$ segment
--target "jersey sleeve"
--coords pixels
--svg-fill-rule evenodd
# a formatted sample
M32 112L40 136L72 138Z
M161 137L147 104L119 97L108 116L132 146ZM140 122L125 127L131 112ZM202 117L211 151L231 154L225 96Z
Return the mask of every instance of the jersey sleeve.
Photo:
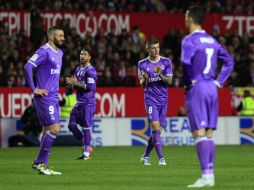
M218 59L222 61L223 64L220 72L216 80L219 82L220 86L222 86L225 81L226 81L234 67L235 62L234 61L232 57L225 48L223 48L219 43L218 54Z
M97 73L95 69L91 69L87 74L86 80L85 84L86 82L86 91L90 91L96 88Z
M191 40L187 39L185 39L182 41L181 48L181 60L182 64L186 64L190 65L191 63L192 58L194 55L197 49Z
M45 63L47 58L47 51L45 49L39 48L41 49L38 49L35 53L28 61L28 63L32 64L35 68L36 67L40 65Z
M172 67L172 63L170 59L167 59L167 61L165 65L166 65L165 70L165 74L166 76L171 75L173 74Z
M138 78L141 78L142 77L144 72L142 68L141 69L141 65L139 61L137 70L138 76Z
M97 73L95 69L90 69L92 70L89 70L88 74L87 72L86 84L94 84L96 82L97 78Z

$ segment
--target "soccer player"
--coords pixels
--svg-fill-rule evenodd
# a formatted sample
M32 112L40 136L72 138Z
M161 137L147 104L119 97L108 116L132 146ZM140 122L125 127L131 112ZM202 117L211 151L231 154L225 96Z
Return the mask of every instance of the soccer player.
M58 175L62 172L57 172L48 168L48 159L52 145L55 140L60 129L59 118L59 102L58 98L59 84L60 73L62 65L62 61L63 53L59 48L63 45L64 41L64 31L57 27L52 27L48 29L48 43L40 47L35 53L29 60L26 64L24 68L25 74L26 79L34 95L34 101L36 109L37 114L41 125L44 126L40 149L39 153L32 166L35 169L39 170L40 173L47 175ZM36 86L33 80L33 70L36 69Z
M170 59L160 56L160 48L159 41L154 38L147 40L146 49L149 54L148 57L138 62L138 76L140 81L140 85L145 88L144 91L144 102L148 120L150 125L152 129L152 134L149 139L147 147L145 152L141 159L144 165L151 165L149 159L150 153L154 147L155 147L159 160L159 165L166 165L166 162L162 152L161 141L160 137L161 131L161 127L165 127L166 123L167 108L168 102L168 87L172 82L172 63Z
M187 187L192 188L197 188L207 186L215 186L214 172L215 148L213 137L213 131L217 129L218 106L218 102L217 87L221 87L230 74L234 66L234 62L232 58L226 50L211 36L204 31L201 26L204 17L204 13L200 7L192 6L186 11L185 22L187 28L190 34L183 39L182 44L181 61L183 65L184 76L187 89L185 102L186 104L187 115L189 119L192 135L195 140L196 148L202 173L202 177ZM223 65L219 74L216 78L217 60L221 61Z
M97 73L94 67L90 64L91 54L88 49L83 49L80 53L80 66L77 67L74 76L70 77L66 77L66 83L73 86L77 88L77 102L71 113L68 127L73 134L76 138L76 139L81 141L83 146L83 154L77 159L86 160L91 160L90 153L92 151L91 142L91 126L93 121L93 117L96 109L96 98L95 100L96 87ZM82 128L82 132L77 128L78 123Z

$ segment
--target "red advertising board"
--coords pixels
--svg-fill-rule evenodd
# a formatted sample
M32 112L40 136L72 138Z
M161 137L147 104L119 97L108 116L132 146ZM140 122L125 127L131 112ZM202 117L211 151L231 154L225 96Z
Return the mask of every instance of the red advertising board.
M97 103L96 116L105 117L134 117L145 116L144 99L144 92L142 88L97 88L96 99ZM0 117L20 117L23 112L26 108L31 102L32 96L31 91L27 88L0 88ZM184 90L181 88L170 88L169 91L168 112L168 116L176 116L178 112L180 107L184 107ZM227 88L219 89L219 113L221 116L228 115L232 115L233 111L231 104L232 100L231 93L231 89ZM62 95L64 92L63 87L60 91Z
M124 29L131 31L132 26L139 26L142 32L144 32L147 38L154 35L161 39L162 39L170 27L177 29L185 30L184 21L184 13L112 13L90 12L40 12L44 19L45 30L52 25L56 25L61 19L68 19L70 22L70 26L76 28L79 35L84 36L87 31L91 32L94 36L100 28L104 28L107 33L113 28L115 28L115 32L119 34ZM254 32L254 15L235 15L213 14L206 14L204 24L204 28L209 32L211 32L213 28L217 28L222 33L230 33L237 31L241 35L245 32ZM30 28L31 22L30 24L31 13L28 11L0 11L0 20L4 21L8 27L10 35L16 32L22 28L25 29L27 35L31 34Z

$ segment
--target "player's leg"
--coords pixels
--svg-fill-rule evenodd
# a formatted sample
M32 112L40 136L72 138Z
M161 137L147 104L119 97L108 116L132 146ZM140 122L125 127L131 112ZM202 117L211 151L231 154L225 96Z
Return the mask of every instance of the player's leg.
M82 132L78 129L78 119L77 121L79 114L80 110L80 106L75 106L72 110L72 112L71 112L68 126L69 130L73 133L74 137L81 142L81 145L83 145L83 136Z
M202 177L200 178L194 183L188 186L190 188L196 188L206 186L210 186L210 182L208 177L209 169L209 149L208 142L205 129L208 125L207 108L206 109L207 97L206 92L199 89L203 86L196 85L198 86L193 87L187 94L186 101L187 115L189 119L192 135L195 141L196 149L200 166L202 173Z
M145 151L142 157L145 158L149 158L150 154L154 147L154 145L152 135L151 135L148 140L148 143Z
M168 107L167 105L161 105L156 107L158 107L159 114L160 130L160 137L162 134L163 128L165 128L167 123L166 124L166 119ZM159 164L160 165L166 165L166 162L164 158L162 159L160 159Z
M144 165L151 165L149 158L150 154L154 147L153 134L154 133L152 133L148 140L148 143L145 151L143 155L140 160L141 160L141 163L142 161ZM152 105L145 105L146 113L147 113L147 117L150 127L152 122L153 121L152 118L152 110L154 109Z
M146 107L148 118L149 121L152 129L152 135L153 143L159 159L160 161L159 160L159 164L162 165L166 165L162 150L161 140L160 136L161 132L161 127L160 122L159 111L158 106L154 105L148 105L150 106L146 106ZM163 164L161 164L160 163L161 162L163 162Z
M215 145L213 137L213 129L207 129L206 134L208 140L209 154L209 170L210 170L209 172L212 178L213 177L214 179L214 174L215 158Z
M41 143L40 150L35 161L34 160L33 168L38 169L44 174L49 175L54 175L61 174L60 172L56 172L47 168L48 166L48 160L52 145L56 138L60 130L59 117L59 107L58 102L56 102L48 100L43 100L45 101L37 101L37 105L41 105L39 106L41 107L37 106L36 109L40 122L44 127L43 133L44 133ZM36 166L41 166L39 167Z
M81 123L83 135L83 155L79 158L85 160L89 160L91 159L90 154L92 150L91 143L92 138L91 135L91 127L93 122L93 118L95 111L95 107L94 105L90 105L88 106L84 106L83 105L81 115L82 113L81 119L82 117L81 122L83 123Z
M209 118L208 127L206 130L206 135L208 140L209 152L209 172L212 178L214 179L214 175L215 157L215 145L213 137L213 131L217 129L218 111L218 99L217 92L217 88L213 83L209 86L212 86L209 88L210 96L210 101L208 115L209 113Z

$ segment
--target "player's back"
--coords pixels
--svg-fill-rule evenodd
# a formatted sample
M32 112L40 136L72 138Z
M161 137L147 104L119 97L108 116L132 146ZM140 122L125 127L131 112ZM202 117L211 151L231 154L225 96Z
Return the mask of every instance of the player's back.
M185 37L182 43L182 54L181 61L185 64L190 66L188 67L192 67L187 71L188 73L188 77L189 81L193 81L193 80L197 81L204 80L211 80L215 79L217 66L218 52L221 47L215 39L204 31L202 30L198 30L189 35Z

